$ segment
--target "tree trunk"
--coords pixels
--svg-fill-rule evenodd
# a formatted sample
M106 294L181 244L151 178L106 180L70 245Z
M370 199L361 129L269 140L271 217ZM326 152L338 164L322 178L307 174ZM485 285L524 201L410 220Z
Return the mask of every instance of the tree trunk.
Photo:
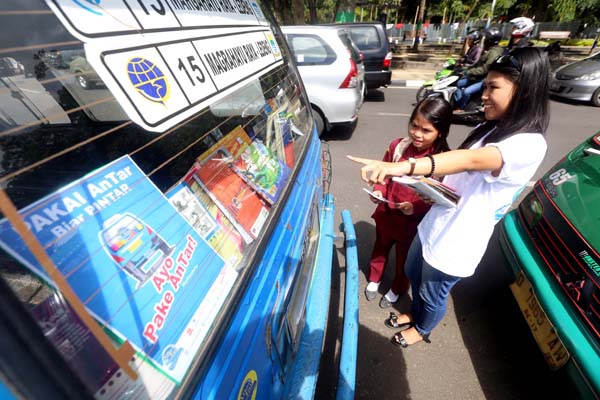
M414 40L413 49L413 51L418 51L418 47L420 39L422 35L422 28L424 16L425 14L426 0L420 0L420 4L419 9L417 20L417 28Z
M279 24L283 24L283 15L281 11L282 9L282 3L284 3L280 0L273 0L272 3L272 10L274 15L276 19Z
M305 24L304 13L304 0L292 0L293 2L293 20L295 25L303 25Z
M310 19L310 23L312 24L316 24L318 23L318 19L316 9L316 0L308 0L309 13Z

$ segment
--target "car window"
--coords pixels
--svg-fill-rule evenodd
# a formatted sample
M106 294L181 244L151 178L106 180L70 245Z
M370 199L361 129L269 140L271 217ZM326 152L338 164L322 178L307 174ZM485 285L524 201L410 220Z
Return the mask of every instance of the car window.
M327 65L331 64L336 60L336 56L333 50L323 39L316 35L292 34L294 35L287 35L288 43L298 65Z
M357 27L352 27L350 31L351 37L354 42L360 50L370 50L377 49L381 47L381 42L376 28L371 26L355 26Z
M350 53L351 57L352 58L354 62L358 64L362 62L358 48L352 41L348 32L344 31L339 31L338 34L340 38Z

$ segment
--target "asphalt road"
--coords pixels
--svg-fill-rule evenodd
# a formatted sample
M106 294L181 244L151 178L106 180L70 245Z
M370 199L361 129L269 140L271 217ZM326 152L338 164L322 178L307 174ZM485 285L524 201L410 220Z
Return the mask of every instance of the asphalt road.
M431 335L431 344L421 343L407 349L396 348L389 341L394 332L382 324L390 309L384 310L378 307L379 298L368 303L364 296L369 257L374 237L374 224L370 216L375 208L361 189L367 186L360 180L359 167L345 158L347 154L380 159L390 141L399 136L407 136L408 118L414 105L416 88L389 87L372 93L362 107L356 129L335 129L321 137L330 148L333 165L332 193L336 199L336 227L341 223L340 211L347 209L352 215L358 243L360 304L356 399L393 399L431 400L442 399L492 399L575 398L564 373L549 371L508 287L510 281L496 235L492 238L485 256L474 275L459 282L452 292L445 318ZM585 104L551 101L551 123L547 135L549 150L544 162L536 174L536 179L576 145L600 129L600 109ZM333 371L322 371L316 398L333 398L335 392ZM338 262L334 269L334 283L343 293L345 259L342 241L338 241L336 256ZM449 139L450 147L456 148L472 128L453 124ZM340 344L331 338L340 331L334 331L325 346L325 363L335 362L333 352ZM343 311L343 294L332 296L332 307L339 309L338 318L333 324L333 330L339 329ZM380 296L386 292L392 279L393 259L392 255L380 289ZM404 296L394 307L397 312L406 312L410 305L410 296Z

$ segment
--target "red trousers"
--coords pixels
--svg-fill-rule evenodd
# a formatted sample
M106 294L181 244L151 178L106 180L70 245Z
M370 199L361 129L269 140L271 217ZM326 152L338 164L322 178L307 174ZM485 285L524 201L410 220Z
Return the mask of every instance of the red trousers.
M369 282L380 282L389 257L391 249L395 244L396 262L396 273L391 288L394 294L399 295L406 293L409 287L409 281L404 272L404 264L407 253L414 236L408 237L403 237L401 241L388 235L380 228L376 226L376 237L370 262Z

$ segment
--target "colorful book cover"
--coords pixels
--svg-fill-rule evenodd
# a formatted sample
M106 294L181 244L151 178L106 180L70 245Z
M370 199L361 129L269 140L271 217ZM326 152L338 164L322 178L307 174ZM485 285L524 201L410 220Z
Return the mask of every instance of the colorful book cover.
M239 157L246 147L252 143L252 140L247 133L241 126L237 126L206 151L201 154L196 160L200 162L211 156L219 149L225 149L230 153L231 157L230 162L235 158Z
M227 265L234 268L241 262L242 256L243 241L240 235L226 219L206 194L200 192L200 198L198 196L198 191L202 191L198 184L192 179L190 184L198 186L194 192L186 183L182 183L166 194L171 202L179 212L190 224L202 238L206 240L211 246L225 261ZM211 205L206 207L200 199L204 197L204 203Z
M94 318L118 340L128 340L143 358L147 358L166 375L176 382L181 382L203 342L216 314L213 293L228 293L236 275L213 249L190 225L130 158L126 155L18 211L67 282ZM43 279L52 284L45 271L7 220L3 219L0 223L0 246Z
M243 180L230 166L233 159L232 154L225 148L220 148L195 165L196 171L194 175L199 183L221 210L236 227L247 244L257 238L269 214L269 206L248 183Z
M277 201L289 175L290 169L267 148L260 140L256 139L241 154L232 164L233 169L237 173L265 199L272 205Z
M234 171L231 166L234 160L240 157L247 147L251 145L252 141L245 130L241 126L237 126L208 150L198 157L197 162L194 166L194 176L197 181L240 233L247 244L257 238L268 216L270 205L260 197L256 191L238 175Z

